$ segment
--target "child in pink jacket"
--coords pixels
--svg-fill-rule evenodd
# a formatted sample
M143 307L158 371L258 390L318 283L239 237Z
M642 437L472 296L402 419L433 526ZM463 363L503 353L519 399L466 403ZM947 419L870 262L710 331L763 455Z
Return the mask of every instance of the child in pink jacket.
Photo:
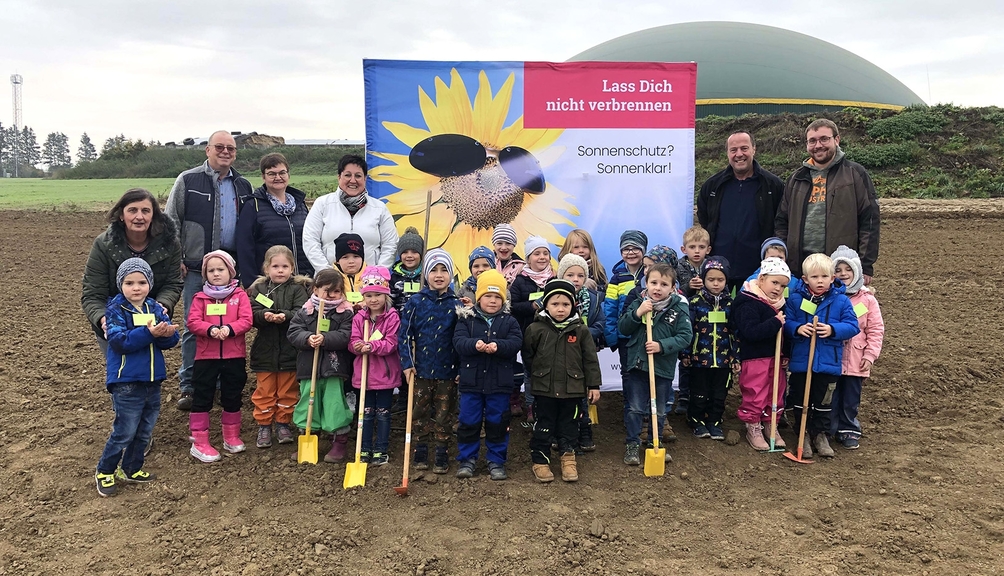
M244 452L245 446L240 437L241 419L241 397L247 378L245 366L246 350L245 334L251 329L253 320L251 305L246 293L239 287L233 258L221 249L204 255L202 266L202 276L205 282L202 291L195 294L187 321L187 327L196 337L196 354L193 369L193 401L190 416L191 446L190 455L203 462L213 462L220 459L220 454L209 442L209 417L218 381L220 387L221 421L225 450L232 453Z
M388 451L394 388L401 384L402 370L398 348L399 314L392 304L390 288L390 271L384 266L369 266L363 271L357 286L363 297L363 306L353 318L349 347L357 356L354 361L352 382L354 387L361 388L363 359L368 357L367 377L362 429L362 451L361 460L373 466L381 466L389 463ZM364 329L368 320L369 335L367 339ZM376 423L376 437L374 441L374 419Z
M884 333L884 324L879 304L871 291L863 285L862 267L858 253L842 244L831 256L835 266L835 276L845 284L845 294L849 297L859 324L860 332L844 344L842 363L842 373L837 382L831 405L834 412L831 422L831 435L848 450L858 449L861 431L858 415L863 380L869 377L871 366L880 355Z

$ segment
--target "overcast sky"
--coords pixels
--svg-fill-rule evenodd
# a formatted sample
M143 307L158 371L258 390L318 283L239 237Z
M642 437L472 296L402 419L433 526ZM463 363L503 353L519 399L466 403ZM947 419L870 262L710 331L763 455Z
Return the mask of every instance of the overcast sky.
M0 79L16 72L23 76L23 119L42 140L52 130L66 133L75 149L81 133L88 132L97 145L113 134L163 142L207 134L217 128L278 135L291 139L364 139L362 58L453 60L531 60L562 61L601 42L645 28L689 21L725 20L766 24L812 35L849 50L887 70L927 101L970 105L1004 105L1004 44L998 37L1004 26L1004 2L997 0L943 2L902 0L815 3L779 1L637 2L604 0L390 1L214 1L0 0ZM0 99L0 123L11 125L12 109L9 96Z

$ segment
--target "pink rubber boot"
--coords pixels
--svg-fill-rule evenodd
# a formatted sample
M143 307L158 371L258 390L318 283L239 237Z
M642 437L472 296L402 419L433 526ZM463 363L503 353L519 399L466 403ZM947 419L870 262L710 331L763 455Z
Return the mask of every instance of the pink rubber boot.
M344 461L347 455L348 433L334 435L331 447L329 451L324 457L324 461L328 463L339 463Z
M240 437L241 425L241 412L231 412L223 411L221 415L221 423L224 441L224 449L231 453L237 453L245 451L245 445Z
M210 421L208 412L192 412L190 415L190 439L192 443L190 450L190 454L201 462L208 463L220 460L220 454L216 449L212 447L209 441L209 425Z

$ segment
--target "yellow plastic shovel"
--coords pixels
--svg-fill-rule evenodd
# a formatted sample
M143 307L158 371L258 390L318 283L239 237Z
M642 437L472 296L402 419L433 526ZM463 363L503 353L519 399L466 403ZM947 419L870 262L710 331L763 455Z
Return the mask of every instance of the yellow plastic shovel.
M590 419L591 425L598 425L599 423L597 406L594 404L588 404L588 414Z
M316 435L311 434L313 410L314 410L315 393L319 359L321 347L316 347L314 351L308 406L307 419L305 434L300 436L298 440L297 462L316 464L318 460L318 439ZM314 335L320 335L321 320L324 316L324 300L320 300L319 304L317 328Z
M648 358L649 383L650 387L650 410L651 414L653 447L645 451L644 474L649 477L664 476L665 470L665 448L660 448L659 442L660 434L658 427L656 403L656 378L653 354L649 353ZM652 324L652 312L646 316L646 323L647 341L653 341Z
M368 364L369 354L363 355L362 369L358 402L358 418L356 440L355 461L346 464L346 470L342 488L346 489L365 485L367 463L360 461L363 435L363 429L365 398L368 374ZM368 318L364 323L363 341L368 343L370 326Z

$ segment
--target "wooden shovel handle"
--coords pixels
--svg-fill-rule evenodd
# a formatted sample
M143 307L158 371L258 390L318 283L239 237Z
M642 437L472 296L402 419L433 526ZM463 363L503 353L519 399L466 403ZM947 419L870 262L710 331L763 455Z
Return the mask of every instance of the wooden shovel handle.
M648 364L650 397L650 408L652 424L652 438L654 450L659 451L659 437L661 432L658 428L656 404L656 376L654 362L654 355L648 352ZM650 311L646 316L646 328L647 342L653 340L653 332L652 323L653 315Z
M308 437L311 432L311 427L314 404L318 367L321 347L314 348L312 366L312 370L308 406L307 423L305 432ZM317 326L315 330L315 335L320 335L321 320L324 316L324 310L325 302L322 298L319 303Z

